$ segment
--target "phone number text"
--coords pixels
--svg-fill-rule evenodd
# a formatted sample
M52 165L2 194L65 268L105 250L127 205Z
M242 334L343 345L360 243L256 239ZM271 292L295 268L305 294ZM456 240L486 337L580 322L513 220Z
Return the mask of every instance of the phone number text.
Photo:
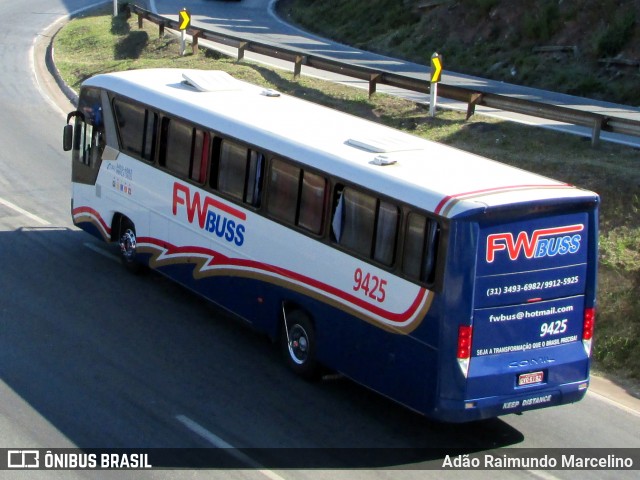
M543 281L531 282L523 284L507 285L488 288L486 292L487 297L524 292L529 292L538 291L577 284L580 280L579 276L572 276L568 277Z

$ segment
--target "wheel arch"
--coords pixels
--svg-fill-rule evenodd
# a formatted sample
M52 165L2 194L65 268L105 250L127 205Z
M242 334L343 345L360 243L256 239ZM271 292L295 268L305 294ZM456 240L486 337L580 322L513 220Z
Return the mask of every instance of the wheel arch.
M122 227L124 220L128 220L131 224L135 226L135 225L127 216L120 212L115 212L112 219L111 230L111 242L118 242L122 233Z
M317 330L317 327L315 319L312 313L306 308L299 303L294 300L288 299L284 299L280 301L281 307L279 314L278 328L276 334L276 340L282 334L285 322L285 318L294 312L297 311L305 315L311 323L313 327Z

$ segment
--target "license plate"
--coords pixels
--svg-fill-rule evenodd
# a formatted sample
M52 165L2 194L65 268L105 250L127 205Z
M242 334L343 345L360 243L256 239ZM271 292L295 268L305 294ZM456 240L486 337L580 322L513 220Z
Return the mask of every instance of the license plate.
M518 376L518 386L522 386L527 385L543 382L544 377L544 373L541 371L537 371L539 372L526 373Z

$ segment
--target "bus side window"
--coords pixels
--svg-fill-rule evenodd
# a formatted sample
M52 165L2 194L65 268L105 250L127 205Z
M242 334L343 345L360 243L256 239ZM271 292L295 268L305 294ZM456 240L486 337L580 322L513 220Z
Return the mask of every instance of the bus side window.
M428 219L424 216L416 213L411 213L408 218L404 246L404 253L402 265L403 272L409 277L420 282L433 283L434 278L439 232L439 226L435 220Z
M255 207L259 207L261 203L263 174L264 172L265 156L260 152L249 150L249 159L246 177L245 196L244 201L249 204Z
M338 244L350 250L387 266L391 266L395 258L396 240L400 214L398 206L352 188L347 187L338 192L332 225L334 238Z
M115 99L113 103L115 115L122 151L130 155L140 158L145 158L143 151L143 141L148 128L145 128L145 122L147 113L144 107L138 105L129 103L119 99Z
M244 196L248 150L246 147L227 140L223 140L221 146L219 164L217 188L222 192L227 194L239 201L243 201Z
M398 225L400 217L399 208L392 203L380 200L378 207L378 212L374 252L374 260L388 266L393 265L396 244Z
M160 161L160 165L166 168L173 173L187 179L190 172L193 144L194 127L182 121L165 117L162 121Z
M264 154L229 140L223 139L214 142L214 150L219 147L219 153L216 173L212 172L211 184L222 192L241 202L257 207L261 205L262 187L262 181L265 159Z
M269 197L268 212L272 217L289 224L297 226L315 234L320 234L322 229L328 181L323 177L280 160L274 159L271 165L269 180Z
M343 216L342 233L339 244L355 252L367 257L371 256L374 234L376 207L377 202L375 197L365 194L351 188L345 188L343 192Z
M300 181L301 169L288 163L275 159L271 163L269 179L269 187L268 212L274 218L292 225L295 225L298 201L298 194Z
M300 195L300 203L298 219L298 225L315 234L320 234L322 230L327 193L327 180L321 176L304 170Z
M155 155L155 147L157 131L158 118L158 114L147 109L145 112L144 127L144 133L142 141L142 158L149 162L153 162Z
M208 167L208 162L210 155L210 144L211 134L196 128L193 138L193 152L191 162L189 178L202 185L206 180L206 175Z

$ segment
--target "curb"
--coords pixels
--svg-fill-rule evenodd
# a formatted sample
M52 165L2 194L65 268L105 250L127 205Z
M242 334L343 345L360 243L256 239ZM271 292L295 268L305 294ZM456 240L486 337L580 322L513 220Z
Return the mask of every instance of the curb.
M33 69L36 80L45 97L66 116L69 111L74 110L77 103L78 94L64 82L55 64L55 59L53 43L56 35L65 25L71 16L67 16L57 20L46 28L35 40L33 46Z
M613 381L605 377L592 374L590 380L590 387L587 392L608 402L634 414L640 415L640 398L636 397L637 393L631 393L626 389Z

